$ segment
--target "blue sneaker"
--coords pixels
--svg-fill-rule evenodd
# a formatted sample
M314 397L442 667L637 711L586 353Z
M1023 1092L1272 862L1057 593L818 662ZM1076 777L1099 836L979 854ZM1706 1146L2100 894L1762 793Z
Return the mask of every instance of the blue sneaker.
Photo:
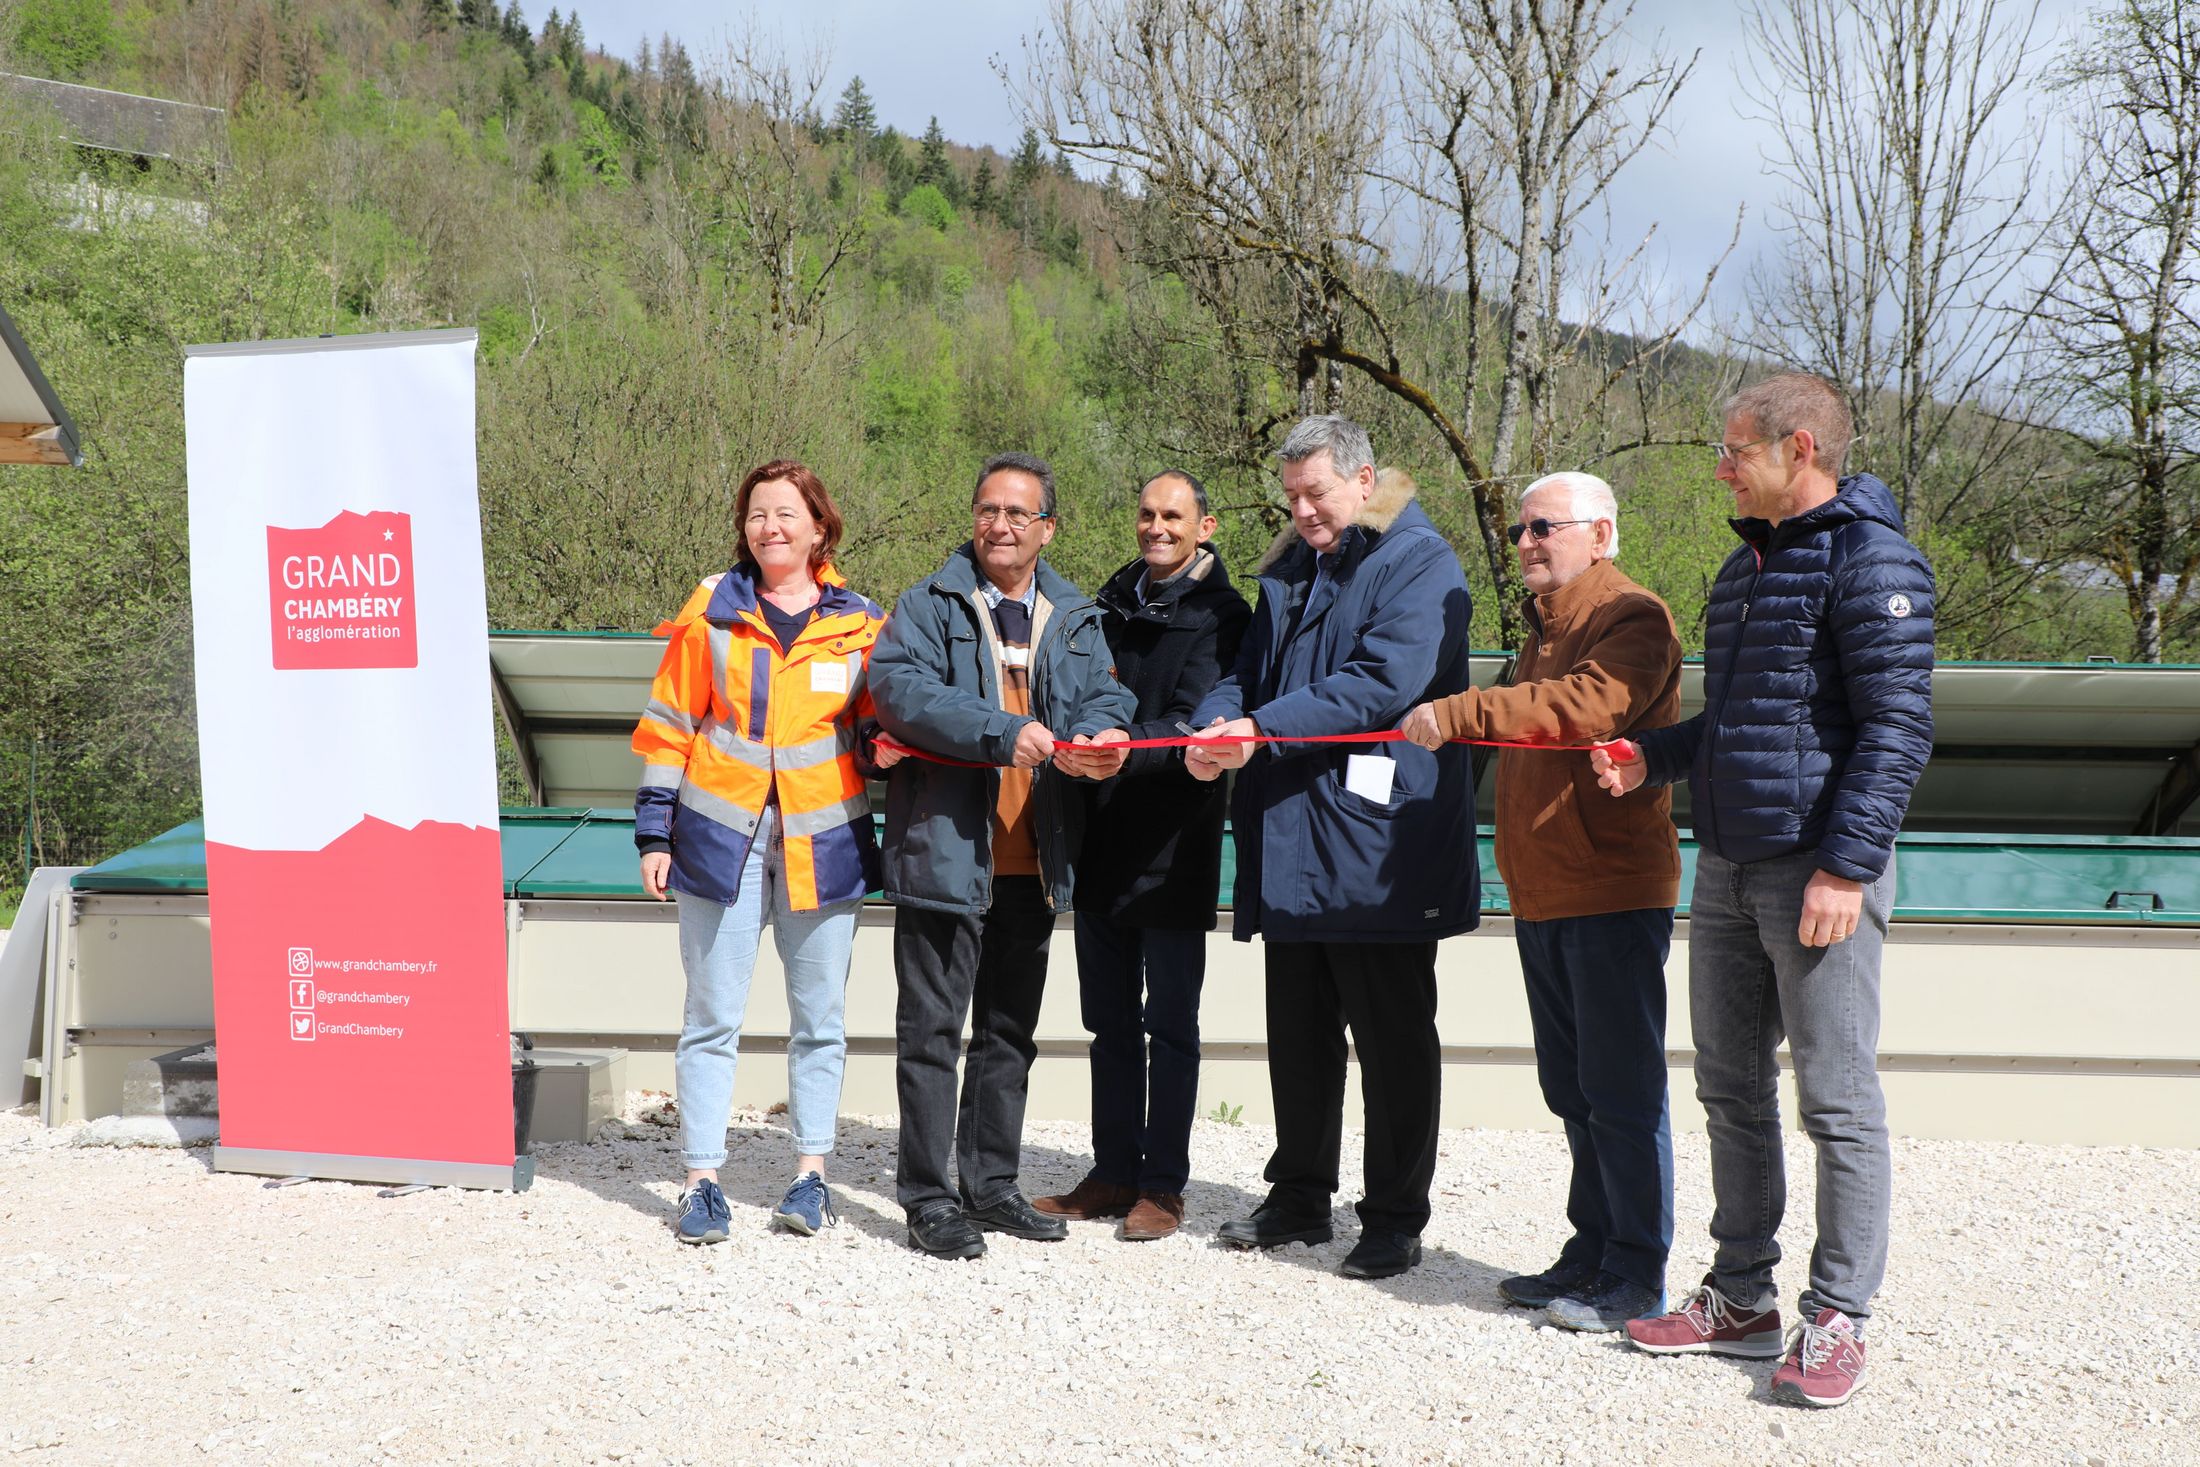
M1591 1285L1553 1300L1545 1311L1548 1322L1567 1329L1585 1332L1618 1332L1631 1321L1659 1316L1667 1311L1664 1290L1653 1290L1600 1270Z
M717 1182L706 1178L699 1180L678 1199L681 1210L676 1226L676 1233L681 1242L691 1244L719 1243L726 1240L731 1221L730 1208Z
M819 1173L812 1171L803 1174L792 1184L772 1215L773 1224L806 1236L812 1235L825 1225L837 1225L837 1215L834 1210L829 1190Z

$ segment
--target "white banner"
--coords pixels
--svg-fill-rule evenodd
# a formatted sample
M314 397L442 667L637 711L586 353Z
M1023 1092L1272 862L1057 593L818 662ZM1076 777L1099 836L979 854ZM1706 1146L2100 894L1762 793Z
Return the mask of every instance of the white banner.
M509 1181L513 1159L494 749L475 459L474 332L444 331L192 348L184 368L197 694L214 949L222 1137L217 1163L239 1169L428 1180Z

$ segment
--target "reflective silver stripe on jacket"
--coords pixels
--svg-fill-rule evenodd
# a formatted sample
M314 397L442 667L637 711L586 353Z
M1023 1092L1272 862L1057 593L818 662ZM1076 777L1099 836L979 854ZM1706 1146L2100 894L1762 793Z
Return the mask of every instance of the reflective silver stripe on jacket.
M760 814L748 811L733 802L712 794L689 781L680 787L677 803L717 823L737 830L745 835L754 835Z
M860 791L848 798L816 810L799 812L781 811L782 830L789 837L812 836L868 819L870 814L868 796Z

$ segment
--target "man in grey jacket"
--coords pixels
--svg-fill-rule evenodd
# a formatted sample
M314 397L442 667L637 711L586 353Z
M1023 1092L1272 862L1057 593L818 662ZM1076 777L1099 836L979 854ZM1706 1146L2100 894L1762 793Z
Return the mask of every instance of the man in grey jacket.
M890 775L883 863L885 896L896 905L898 1190L913 1247L936 1257L968 1258L985 1252L982 1228L1045 1241L1066 1237L1065 1221L1036 1212L1018 1186L1021 1132L1054 915L1070 909L1085 802L1061 786L1063 777L1104 778L1121 768L1123 752L1055 752L1058 739L1118 738L1135 705L1114 678L1097 606L1040 559L1055 530L1055 486L1044 460L1014 453L995 456L980 470L973 498L973 538L900 598L872 654L868 674L880 724L899 742L950 761L904 758ZM959 1042L966 1015L972 1032L967 1055ZM957 1105L958 1056L965 1066Z

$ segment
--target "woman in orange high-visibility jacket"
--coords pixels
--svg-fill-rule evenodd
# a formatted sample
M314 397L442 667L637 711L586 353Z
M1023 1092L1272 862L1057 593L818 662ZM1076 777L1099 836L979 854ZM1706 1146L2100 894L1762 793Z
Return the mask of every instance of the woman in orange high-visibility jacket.
M747 474L735 499L741 536L733 568L703 581L677 616L657 629L669 640L632 745L646 762L635 810L643 887L655 899L675 898L688 994L675 1068L686 1178L674 1230L684 1243L723 1242L732 1219L716 1173L723 1161L741 1025L762 928L770 923L786 975L791 1023L788 1063L796 1178L772 1215L773 1224L809 1235L834 1216L823 1170L834 1140L845 1056L844 1000L858 906L879 875L865 776L900 757L885 750L863 756L872 708L865 670L885 612L847 587L829 562L843 523L822 482L803 464L778 459Z

